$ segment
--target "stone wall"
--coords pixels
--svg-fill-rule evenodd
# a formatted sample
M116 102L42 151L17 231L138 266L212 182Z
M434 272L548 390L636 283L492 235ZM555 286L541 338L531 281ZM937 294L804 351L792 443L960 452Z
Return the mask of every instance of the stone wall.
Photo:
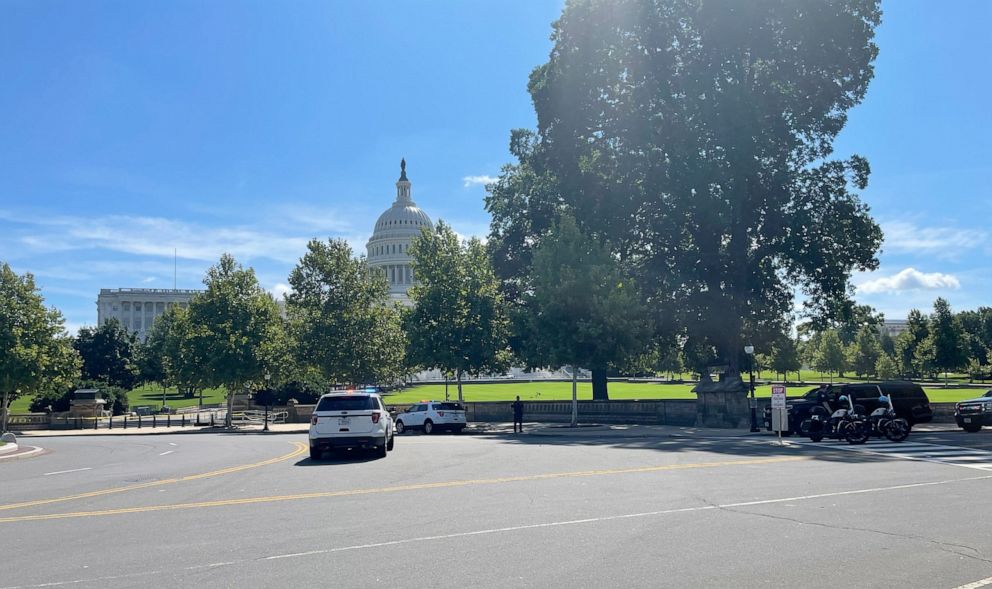
M698 405L695 399L666 400L578 401L579 421L584 423L639 424L689 426L697 425ZM571 401L523 401L525 421L567 423L571 418ZM502 402L464 402L468 422L512 422L511 402ZM296 405L284 408L278 407L273 410L287 410L289 423L308 423L315 405ZM953 423L954 403L933 403L934 423ZM760 397L757 401L757 414L761 427L764 408L770 404L770 399ZM744 412L744 418L736 418L739 428L749 427L749 409L737 409ZM390 404L387 396L384 401L389 409L400 413L411 405L407 404ZM728 422L724 427L732 427Z

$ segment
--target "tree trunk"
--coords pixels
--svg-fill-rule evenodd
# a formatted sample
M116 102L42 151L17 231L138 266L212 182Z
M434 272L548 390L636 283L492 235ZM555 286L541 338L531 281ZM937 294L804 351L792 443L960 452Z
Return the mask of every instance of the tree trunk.
M609 400L608 393L607 368L592 368L592 378L593 400Z
M2 399L2 405L0 405L0 411L2 411L2 418L0 418L0 433L6 433L7 429L8 417L8 407L9 391L4 391Z
M572 404L571 423L571 427L577 427L577 368L574 364L572 367Z
M235 389L229 387L227 398L227 409L225 419L225 428L232 428L233 408L233 400L235 393Z
M458 397L458 402L463 402L462 376L462 372L460 368L456 372L457 383Z

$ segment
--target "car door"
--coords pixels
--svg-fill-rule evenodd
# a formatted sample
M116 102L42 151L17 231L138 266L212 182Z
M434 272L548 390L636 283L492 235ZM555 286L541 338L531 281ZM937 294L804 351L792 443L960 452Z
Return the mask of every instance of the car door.
M421 427L424 422L426 408L426 404L416 404L410 408L410 412L405 415L404 416L403 420L406 427Z

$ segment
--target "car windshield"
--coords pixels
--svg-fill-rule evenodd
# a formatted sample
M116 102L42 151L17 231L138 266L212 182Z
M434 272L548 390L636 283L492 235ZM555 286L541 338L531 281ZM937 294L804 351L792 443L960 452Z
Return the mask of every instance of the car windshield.
M374 409L373 397L365 395L356 395L354 396L333 396L321 398L316 408L316 411L349 411Z

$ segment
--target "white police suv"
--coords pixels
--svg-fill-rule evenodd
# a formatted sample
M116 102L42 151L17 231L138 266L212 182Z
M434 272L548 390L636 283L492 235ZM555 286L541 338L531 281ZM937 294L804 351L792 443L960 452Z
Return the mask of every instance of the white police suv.
M309 436L310 457L315 460L321 458L323 451L349 448L374 450L378 457L385 457L394 447L394 424L379 395L371 390L351 390L333 391L320 397L312 415Z
M395 417L396 433L402 433L408 429L420 429L426 434L430 434L437 430L449 430L459 434L466 426L466 418L464 406L456 402L443 402L430 400L415 404Z

